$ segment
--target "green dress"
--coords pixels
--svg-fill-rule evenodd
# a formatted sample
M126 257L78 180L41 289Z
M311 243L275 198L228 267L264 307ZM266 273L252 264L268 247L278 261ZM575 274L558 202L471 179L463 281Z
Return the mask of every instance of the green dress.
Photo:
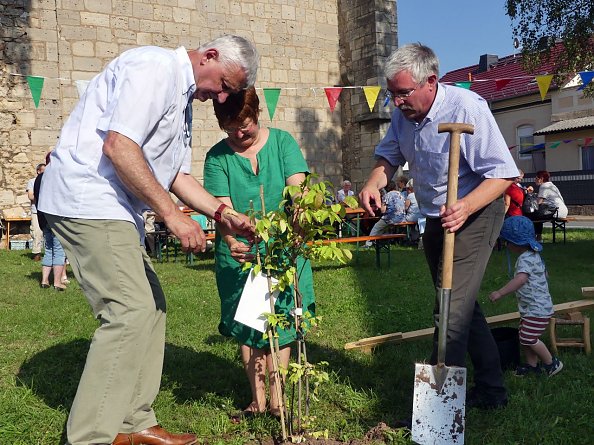
M283 197L282 194L287 178L295 174L308 172L308 168L297 143L290 134L282 130L270 128L268 139L257 155L259 174L254 174L249 159L236 154L224 139L212 147L207 154L204 167L204 186L207 191L217 197L229 197L236 211L246 213L250 208L250 199L256 211L261 211L260 185L263 185L266 211L276 210ZM263 334L234 320L235 312L249 272L243 272L240 264L231 257L228 246L217 231L215 242L216 279L221 303L221 320L218 328L222 335L234 337L243 344L260 349L268 347L268 340L263 340ZM298 262L299 287L303 297L303 310L315 315L315 305L311 265L301 257ZM286 314L291 326L285 330L279 330L279 345L285 345L295 341L295 330L290 312L294 306L292 291L287 289L276 299L275 312Z

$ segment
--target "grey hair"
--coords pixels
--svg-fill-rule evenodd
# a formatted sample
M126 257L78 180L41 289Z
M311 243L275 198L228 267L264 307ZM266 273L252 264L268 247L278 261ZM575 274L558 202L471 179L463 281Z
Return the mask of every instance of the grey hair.
M342 182L342 186L348 185L352 185L350 181L349 180L345 180Z
M414 81L424 83L429 76L435 74L439 79L439 61L432 49L419 43L414 43L402 46L395 50L387 59L384 71L387 79L391 79L400 72L405 71L409 71Z
M255 84L259 61L259 55L253 43L242 37L234 35L224 35L202 45L197 49L202 53L209 49L216 49L219 53L218 59L226 71L233 70L239 68L243 70L246 76L246 88Z

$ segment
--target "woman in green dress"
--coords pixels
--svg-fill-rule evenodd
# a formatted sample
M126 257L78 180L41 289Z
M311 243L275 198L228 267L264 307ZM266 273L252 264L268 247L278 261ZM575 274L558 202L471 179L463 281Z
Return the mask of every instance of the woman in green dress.
M261 211L260 186L263 186L266 211L276 210L283 198L283 190L286 185L299 185L305 178L308 168L296 141L289 133L275 128L260 128L258 121L260 111L259 100L254 88L250 88L237 95L231 96L223 103L212 102L220 128L229 135L210 149L206 157L204 169L204 187L212 194L237 211L244 213L249 211L251 201L256 211ZM243 364L251 386L252 402L242 411L246 415L265 412L267 408L266 397L266 378L268 374L270 389L270 414L279 416L279 405L274 387L276 383L272 370L272 359L267 340L263 340L263 334L234 320L236 309L249 273L242 271L242 263L253 258L254 248L244 239L227 232L218 225L215 244L216 278L221 304L221 319L219 327L220 334L233 337L239 342ZM302 260L298 264L299 287L302 294L303 310L315 314L312 274L309 262ZM296 338L295 328L292 326L284 330L279 328L280 366L287 368L290 355L290 345ZM275 312L287 314L287 320L293 320L289 313L294 306L292 290L288 289L277 297Z

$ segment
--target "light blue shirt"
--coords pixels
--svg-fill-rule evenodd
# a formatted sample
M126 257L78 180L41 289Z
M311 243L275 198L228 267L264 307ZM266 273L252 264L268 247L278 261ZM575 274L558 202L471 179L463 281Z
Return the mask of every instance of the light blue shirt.
M540 254L531 250L529 250L518 256L515 266L515 274L524 273L528 274L528 281L520 288L516 291L516 295L518 302L518 308L521 316L542 317L550 317L554 312L546 275L546 269Z
M388 131L375 150L376 158L384 158L393 166L403 165L408 162L411 176L414 180L415 192L421 213L429 217L438 217L440 207L446 203L449 145L449 133L438 133L438 124L443 123L466 123L474 125L474 135L462 134L460 139L461 151L459 171L458 199L463 198L478 186L484 179L517 177L519 173L505 141L485 100L473 92L460 87L438 84L436 97L425 119L420 123L406 119L398 108L394 111Z
M70 218L126 220L135 223L140 233L145 233L142 213L148 206L130 192L118 177L112 163L103 153L103 143L108 131L114 131L127 137L140 146L147 164L161 186L168 191L179 172L189 173L191 160L191 115L188 103L196 88L191 62L185 48L181 47L176 50L148 46L128 50L115 59L99 74L93 78L62 129L59 141L43 176L42 187L44 191L38 204L39 209L47 213Z

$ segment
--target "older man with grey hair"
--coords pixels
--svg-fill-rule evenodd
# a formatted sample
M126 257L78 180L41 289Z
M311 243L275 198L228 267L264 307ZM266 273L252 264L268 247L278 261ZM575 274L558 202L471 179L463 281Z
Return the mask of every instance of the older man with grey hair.
M144 47L128 50L115 59L93 79L64 126L43 178L43 192L39 206L66 251L73 270L100 325L95 332L67 424L68 442L72 445L108 444L188 445L197 442L194 434L171 434L158 425L152 404L159 390L165 345L165 296L144 247L143 212L150 209L161 217L171 233L180 239L183 251L197 252L205 249L205 236L199 224L180 211L168 193L173 193L188 206L216 220L233 232L249 236L253 230L246 216L238 214L208 193L190 174L192 114L192 99L225 101L229 95L254 84L258 65L258 54L252 43L238 36L223 36L193 50Z
M422 44L410 44L399 48L388 57L385 71L388 89L387 95L396 107L386 134L375 150L377 162L360 194L362 206L372 214L380 203L380 190L392 177L398 166L408 162L411 175L414 179L415 194L421 213L427 217L423 241L425 253L434 284L439 287L444 229L455 233L456 242L449 323L447 332L446 365L464 366L467 351L474 365L474 385L467 399L467 406L487 409L507 406L507 398L497 347L477 299L483 275L503 222L503 193L518 172L506 143L485 100L471 91L439 83L439 62L433 51ZM446 209L449 139L448 134L438 133L438 124L449 122L460 122L475 125L474 135L462 134L457 202ZM437 343L435 340L431 363L435 365L437 358ZM437 323L440 306L437 301L433 311Z

